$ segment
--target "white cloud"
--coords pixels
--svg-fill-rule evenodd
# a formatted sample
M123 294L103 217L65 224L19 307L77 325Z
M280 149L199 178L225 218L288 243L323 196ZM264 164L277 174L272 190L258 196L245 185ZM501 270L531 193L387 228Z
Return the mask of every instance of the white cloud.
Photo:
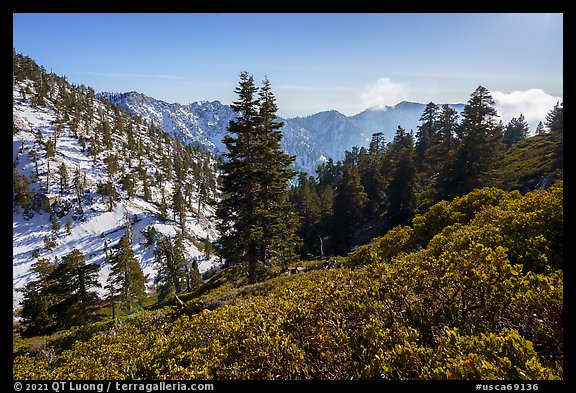
M562 101L562 97L556 97L551 95L540 89L531 89L523 91L514 91L510 93L505 93L497 91L490 92L495 102L495 107L500 117L504 124L508 123L512 117L517 117L522 113L530 127L530 133L533 134L539 121L545 121L546 114L549 113L557 102Z
M361 97L365 106L383 108L387 105L394 105L405 99L407 96L406 87L401 83L395 82L386 77L382 77L377 80L375 84L369 85L365 85Z

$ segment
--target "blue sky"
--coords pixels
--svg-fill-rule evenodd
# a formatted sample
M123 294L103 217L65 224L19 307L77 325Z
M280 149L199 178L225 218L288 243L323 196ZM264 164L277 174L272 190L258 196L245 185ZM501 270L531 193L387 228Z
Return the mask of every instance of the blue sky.
M563 96L563 14L475 14L398 14L319 14L169 14L165 13L115 14L13 14L13 45L17 52L30 56L49 71L66 76L70 82L92 86L97 91L121 92L134 90L170 102L188 103L200 100L218 100L228 104L236 99L234 92L241 71L247 70L260 82L266 74L272 84L281 117L304 116L323 110L334 109L352 116L371 106L393 105L400 101L448 103L466 102L478 84L486 87L511 114L538 99L545 108Z

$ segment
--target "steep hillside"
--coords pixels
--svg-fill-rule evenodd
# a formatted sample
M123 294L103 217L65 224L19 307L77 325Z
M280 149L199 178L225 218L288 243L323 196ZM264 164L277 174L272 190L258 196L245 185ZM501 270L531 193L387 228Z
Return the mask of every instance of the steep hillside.
M195 147L185 145L153 124L132 117L114 105L96 98L93 89L69 84L65 79L46 72L29 58L14 54L13 110L13 154L14 176L13 239L13 306L17 307L21 299L20 289L34 277L30 270L33 263L42 258L55 263L76 248L85 255L86 262L101 265L99 280L103 288L110 269L105 262L113 247L125 233L131 233L131 244L152 290L157 268L154 259L155 238L163 233L173 239L182 232L182 224L173 202L177 191L185 201L185 245L188 262L197 264L201 273L218 262L204 245L218 237L212 220L213 208L208 202L217 198L215 160L209 153Z

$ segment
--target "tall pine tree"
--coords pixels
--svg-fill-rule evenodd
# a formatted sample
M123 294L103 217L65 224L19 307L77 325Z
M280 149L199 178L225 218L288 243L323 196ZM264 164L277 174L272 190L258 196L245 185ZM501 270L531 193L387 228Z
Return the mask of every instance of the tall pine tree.
M502 127L494 120L498 116L494 105L494 101L488 90L480 85L471 95L469 100L463 111L462 122L458 128L457 133L460 144L453 169L454 190L458 196L485 185L490 175L490 171L495 161L495 157L502 140Z
M90 289L99 287L98 278L100 267L98 264L86 264L84 256L80 250L74 249L64 257L62 261L51 273L49 278L52 283L51 292L56 300L50 309L56 317L57 323L60 328L67 328L78 325L82 325L95 319L95 311L99 302L99 298L96 292Z
M295 174L289 167L295 158L285 154L280 147L282 123L276 121L277 106L268 79L264 80L263 87L259 90L255 84L252 76L243 71L240 76L240 83L235 91L240 98L231 105L237 117L229 123L228 130L230 134L225 136L224 142L229 152L224 154L227 159L221 166L222 172L222 199L217 209L219 223L221 254L226 260L227 265L242 265L246 267L249 283L257 281L257 268L265 268L272 265L285 264L295 256L297 219L288 200L288 180Z
M123 309L130 313L135 305L141 302L145 296L145 277L132 249L127 236L122 236L119 242L115 248L115 252L110 258L111 269L108 279L107 288L110 294L110 298L114 310L117 302L121 305Z
M506 146L509 147L515 143L526 138L527 138L529 130L528 124L525 120L524 116L521 113L518 118L512 118L507 125L504 131L503 137L503 141Z
M333 206L334 216L333 221L334 225L333 242L338 253L345 253L351 250L354 231L362 222L365 206L368 200L367 195L364 191L357 168L350 164L345 166L342 178L336 193Z

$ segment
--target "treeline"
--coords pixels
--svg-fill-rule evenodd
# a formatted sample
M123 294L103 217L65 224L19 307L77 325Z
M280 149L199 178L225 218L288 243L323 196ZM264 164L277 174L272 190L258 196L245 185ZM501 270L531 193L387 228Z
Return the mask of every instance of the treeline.
M425 106L416 134L399 126L392 141L385 141L383 132L374 133L368 148L353 148L345 153L344 160L336 162L329 160L319 166L314 177L304 173L299 174L297 186L292 188L290 198L299 213L301 221L299 233L304 243L300 251L302 256L323 256L348 253L355 245L362 244L396 226L409 222L415 214L425 212L430 205L442 200L449 200L480 187L497 186L507 189L521 186L519 179L526 168L518 168L512 179L507 172L508 156L512 156L529 134L529 128L522 114L505 125L500 121L491 96L486 88L479 86L471 95L461 114L447 105L439 106L431 102ZM544 155L540 158L552 164L543 168L544 172L530 175L543 176L562 168L563 104L559 103L546 115L546 125L539 123L535 138L546 138L552 146L551 158ZM547 154L551 146L546 146Z

